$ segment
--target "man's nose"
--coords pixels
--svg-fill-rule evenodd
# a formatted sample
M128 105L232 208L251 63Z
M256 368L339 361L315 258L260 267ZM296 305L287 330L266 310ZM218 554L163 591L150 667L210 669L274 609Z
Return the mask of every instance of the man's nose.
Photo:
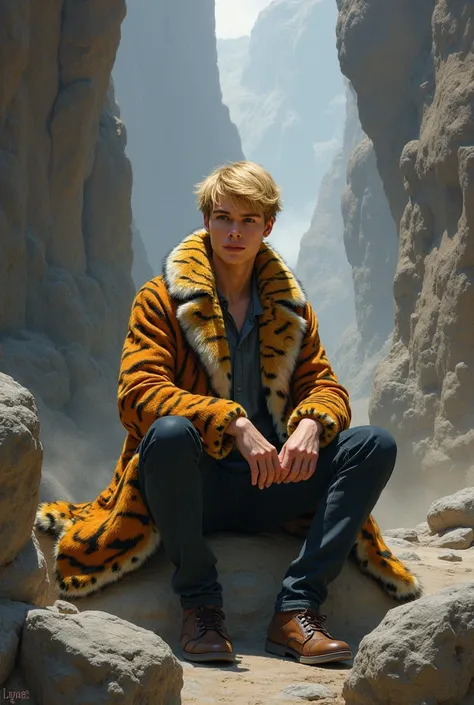
M231 229L230 227L229 235L232 237L236 237L240 238L241 236L238 223L235 222L231 224Z

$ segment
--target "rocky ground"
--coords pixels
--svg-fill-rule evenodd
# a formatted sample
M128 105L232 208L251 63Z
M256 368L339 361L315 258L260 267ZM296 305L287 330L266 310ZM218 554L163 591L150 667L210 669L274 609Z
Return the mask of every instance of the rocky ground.
M351 666L334 664L323 667L315 667L300 665L291 660L283 660L264 653L263 644L236 642L237 664L222 667L208 666L195 666L182 661L184 672L184 688L182 692L182 705L265 705L311 701L316 701L324 705L345 705L340 693ZM413 553L419 557L419 561L405 559L422 581L426 594L432 594L445 587L474 580L474 547L467 550L449 552L463 560L455 562L440 560L439 556L446 554L446 550L430 547L413 546L413 548L398 548L398 556ZM330 697L318 697L316 686L325 686L333 693ZM307 697L296 697L297 689L292 690L291 686L307 685ZM179 657L179 650L173 645L174 652ZM341 639L345 634L334 634Z

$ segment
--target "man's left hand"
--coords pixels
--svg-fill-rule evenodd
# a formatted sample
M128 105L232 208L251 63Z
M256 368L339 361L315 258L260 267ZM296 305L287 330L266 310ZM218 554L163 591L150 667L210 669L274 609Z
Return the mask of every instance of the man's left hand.
M281 481L284 483L297 482L308 480L315 472L319 455L320 438L323 428L319 422L309 418L303 418L299 423L297 427L280 451L279 458L282 471Z

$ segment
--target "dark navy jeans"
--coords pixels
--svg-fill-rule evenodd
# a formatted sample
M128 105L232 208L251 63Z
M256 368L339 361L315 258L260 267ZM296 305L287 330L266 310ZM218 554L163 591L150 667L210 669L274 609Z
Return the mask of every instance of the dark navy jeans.
M321 449L316 470L311 479L297 483L275 484L262 490L252 485L249 466L239 453L233 451L229 457L218 461L203 453L200 434L187 419L177 416L161 417L153 423L140 445L138 474L141 494L161 535L165 551L176 568L171 584L183 607L211 604L222 606L222 589L218 579L216 559L204 535L216 531L255 533L271 530L317 506L316 513L300 552L288 569L275 605L276 612L310 607L317 611L326 598L328 584L339 574L363 523L371 512L391 474L396 460L396 444L391 435L378 427L366 426L343 431L326 447Z

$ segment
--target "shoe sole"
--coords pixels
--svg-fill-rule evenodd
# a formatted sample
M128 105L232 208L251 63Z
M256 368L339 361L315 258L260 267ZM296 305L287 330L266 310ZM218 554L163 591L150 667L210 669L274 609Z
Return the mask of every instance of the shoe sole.
M183 658L188 661L200 663L211 662L235 662L235 655L227 652L206 653L196 654L182 652Z
M299 663L307 665L313 665L323 663L343 661L352 659L352 654L350 650L343 650L327 654L312 656L303 656L293 649L289 647L266 640L265 649L268 653L279 656L284 657L290 656L297 660Z

